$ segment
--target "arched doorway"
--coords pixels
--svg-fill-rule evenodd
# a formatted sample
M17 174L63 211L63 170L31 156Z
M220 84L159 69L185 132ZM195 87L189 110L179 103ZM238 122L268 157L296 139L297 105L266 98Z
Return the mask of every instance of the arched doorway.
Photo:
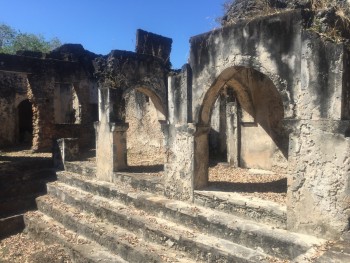
M30 145L32 143L33 129L33 118L32 103L27 99L18 104L18 118L19 138L19 143L22 144L26 144Z
M281 96L271 80L263 74L251 68L239 67L232 67L223 71L206 93L199 114L197 132L195 136L195 169L194 181L195 189L200 189L215 184L218 188L222 187L226 191L239 191L256 192L270 190L274 192L286 192L286 183L288 144L288 135L283 128L284 109ZM217 153L212 151L213 147L212 134L225 134L224 139L226 143L226 158L220 160L224 163L211 162L210 158L217 157ZM216 120L212 119L220 117L219 130L214 131ZM222 148L222 141L218 141L217 149ZM219 114L214 113L219 110ZM221 126L225 130L220 130Z
M128 171L145 172L162 174L164 167L165 154L164 135L162 128L162 123L165 119L165 108L160 98L151 89L143 87L138 87L127 90L123 95L125 104L125 122L128 123L129 127L127 131L127 149Z

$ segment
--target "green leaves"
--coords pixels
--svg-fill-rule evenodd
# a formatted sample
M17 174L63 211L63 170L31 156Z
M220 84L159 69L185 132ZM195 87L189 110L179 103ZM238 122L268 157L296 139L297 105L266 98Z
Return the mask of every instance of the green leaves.
M58 38L54 38L48 41L42 35L38 34L39 35L28 33L22 33L5 24L0 24L0 53L14 54L18 51L22 50L33 51L37 51L46 53L60 46L62 44Z

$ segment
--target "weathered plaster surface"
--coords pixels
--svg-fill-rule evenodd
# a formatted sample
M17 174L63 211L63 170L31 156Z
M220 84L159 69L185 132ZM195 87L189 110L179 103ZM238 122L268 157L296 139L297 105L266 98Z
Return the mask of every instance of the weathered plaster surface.
M129 128L127 132L127 138L128 144L127 146L128 154L140 156L144 162L159 164L160 163L164 163L165 154L164 141L164 137L158 117L157 110L152 101L149 97L140 92L133 90L126 97L126 121L129 125Z
M12 73L0 72L0 121L3 125L0 125L0 147L9 146L18 143L19 139L18 116L18 110L17 108L21 101L27 99L27 84L25 75L16 73Z
M289 229L295 230L321 236L333 237L348 229L348 219L350 216L350 195L349 174L350 166L349 155L350 143L349 139L343 135L332 130L340 124L335 122L300 121L296 126L295 132L291 134L290 138L289 161L290 177L288 181L288 199L287 208Z

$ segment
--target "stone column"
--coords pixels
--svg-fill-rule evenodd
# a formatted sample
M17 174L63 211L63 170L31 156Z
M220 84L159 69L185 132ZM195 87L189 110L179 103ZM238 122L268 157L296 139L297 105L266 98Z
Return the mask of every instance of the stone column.
M169 133L170 126L167 122L166 120L160 120L159 123L160 123L162 132L164 136L163 144L164 148L164 163L167 163L168 161L167 154L169 151L169 146L171 143L171 139L172 139Z
M77 138L62 138L60 139L54 140L53 153L53 157L54 167L59 170L63 170L64 168L64 163L67 161L73 161L77 159L79 155L79 139Z
M119 171L127 168L127 135L126 133L129 127L129 123L110 123L111 130L113 141L112 139L113 149L113 171Z
M113 182L113 174L115 171L119 171L127 167L127 153L126 132L129 127L127 123L114 122L113 119L117 115L113 111L116 107L116 100L118 100L116 92L111 92L110 88L99 88L99 122L95 122L96 140L96 154L97 176L98 179L110 182Z
M186 64L183 67L181 73L168 77L168 123L161 127L167 130L165 134L167 142L166 151L166 159L164 173L164 194L173 199L193 201L193 180L194 158L194 139L195 127L192 123L192 75L190 66Z
M342 233L348 230L350 214L350 159L349 155L350 145L350 139L344 136L346 128L349 127L349 122L337 121L320 120L318 121L300 121L295 124L294 131L290 134L289 151L289 169L288 188L287 211L287 226L289 230L315 235L325 238L337 238Z
M239 151L238 147L239 143L238 130L238 116L236 104L235 102L228 102L226 106L227 130L226 129L227 135L226 133L227 149L227 158L229 165L235 167L239 167Z
M195 128L193 124L185 124L183 125L169 126L169 132L171 139L167 153L167 162L165 165L164 184L165 188L164 192L166 196L180 200L193 200L193 178L194 158L193 160L194 152L194 136Z
M194 136L194 189L200 189L206 187L208 184L208 178L209 156L209 150L208 135L210 130L210 126L197 126Z

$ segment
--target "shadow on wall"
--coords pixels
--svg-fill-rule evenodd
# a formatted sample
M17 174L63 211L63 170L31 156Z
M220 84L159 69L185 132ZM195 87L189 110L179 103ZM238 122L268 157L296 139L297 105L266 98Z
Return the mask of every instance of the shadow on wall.
M275 181L268 182L254 183L244 183L228 182L224 181L218 182L210 182L209 185L212 188L216 188L221 190L219 191L235 192L239 192L252 193L256 192L261 193L265 193L269 192L276 193L286 193L287 191L287 178L285 178Z
M18 106L18 118L19 138L19 143L22 144L30 144L32 143L33 125L33 116L32 105L28 99L26 99L21 102Z

